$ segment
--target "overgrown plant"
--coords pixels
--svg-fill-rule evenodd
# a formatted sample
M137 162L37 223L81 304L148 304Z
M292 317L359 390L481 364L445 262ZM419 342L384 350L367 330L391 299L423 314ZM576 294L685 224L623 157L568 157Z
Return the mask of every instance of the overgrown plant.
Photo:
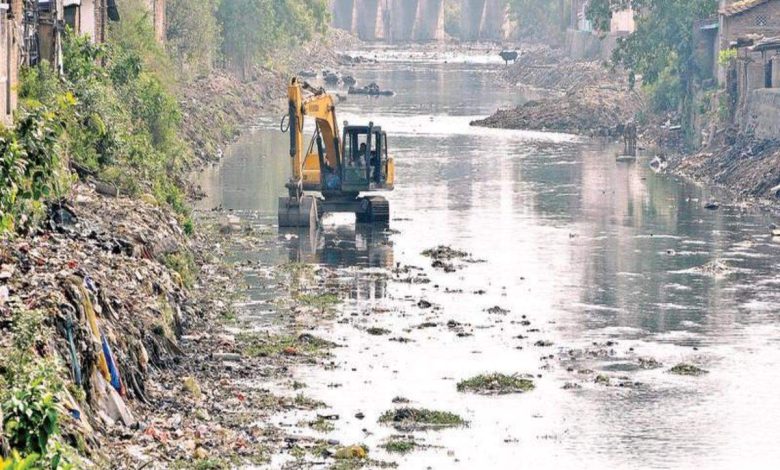
M60 118L61 113L67 113L71 102L64 96L48 107L38 103L32 104L17 114L14 128L0 128L0 233L25 228L38 218L42 213L44 199L59 196L67 182L63 175L59 141L63 130L63 124Z
M51 334L43 324L43 316L38 311L19 311L14 315L13 330L13 344L11 350L4 354L0 369L0 407L2 418L2 435L16 456L2 464L14 468L29 468L33 465L37 468L66 469L74 467L70 463L72 450L60 441L59 437L62 412L62 408L57 397L63 391L63 384L60 378L60 369L55 359L42 356L39 351L45 350L45 339Z
M641 75L643 84L647 87L657 112L680 112L684 119L690 116L693 103L693 83L699 73L694 56L694 21L714 15L717 10L718 0L592 0L586 14L599 31L609 31L609 24L613 13L631 7L636 14L636 30L626 38L620 38L612 58L613 64L625 67L633 75ZM690 131L690 126L685 125L686 131Z

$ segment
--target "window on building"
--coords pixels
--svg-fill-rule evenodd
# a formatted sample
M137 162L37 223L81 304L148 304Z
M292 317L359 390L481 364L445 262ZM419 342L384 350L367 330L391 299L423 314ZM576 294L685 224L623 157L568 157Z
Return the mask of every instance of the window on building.
M79 6L75 5L69 5L64 8L64 20L67 26L69 26L74 32L78 32L77 25L77 18L78 10Z
M768 22L769 19L767 15L757 15L755 19L755 25L760 27L764 27L768 25L769 21Z

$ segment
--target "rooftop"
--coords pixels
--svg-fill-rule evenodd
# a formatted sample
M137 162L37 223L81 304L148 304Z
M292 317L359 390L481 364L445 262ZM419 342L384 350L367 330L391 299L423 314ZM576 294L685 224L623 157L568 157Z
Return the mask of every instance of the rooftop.
M772 0L742 0L726 6L720 10L720 13L728 17L740 14L763 4L767 3Z

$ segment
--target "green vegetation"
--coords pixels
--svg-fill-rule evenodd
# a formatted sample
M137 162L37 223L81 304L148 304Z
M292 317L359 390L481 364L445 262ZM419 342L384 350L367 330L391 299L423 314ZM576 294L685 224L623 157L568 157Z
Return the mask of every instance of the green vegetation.
M564 13L566 6L565 2L560 1L540 0L508 0L509 11L511 16L517 23L520 36L541 40L553 40L560 37L561 33L565 30L565 25L561 24L562 20L567 17Z
M309 426L313 429L319 432L326 433L333 431L335 428L335 424L330 420L328 420L322 417L318 417L316 420L309 423Z
M312 38L314 34L324 31L328 22L328 9L325 0L235 0L231 2L170 0L168 7L167 50L158 44L143 0L118 0L123 20L111 23L106 44L93 44L87 37L66 33L63 39L61 75L48 63L21 71L19 91L20 106L11 128L0 129L0 233L28 230L41 220L46 202L65 196L73 179L72 170L81 178L98 180L115 193L140 197L174 209L188 234L194 230L183 192L185 174L193 154L190 144L181 139L182 115L176 95L185 82L221 65L236 66L244 76L256 66L267 65L271 53Z
M301 294L296 297L298 301L307 306L319 310L323 313L331 307L332 307L342 302L337 295L328 293L322 294Z
M464 426L469 423L459 416L451 412L431 410L422 408L411 408L405 407L386 411L379 417L379 422L383 424L391 424L397 428L406 429L423 429L447 427Z
M39 103L32 103L22 109L16 116L16 123L14 129L0 128L0 233L26 229L35 224L43 214L43 200L60 197L67 188L68 180L61 161L61 139L64 129L64 122L60 116L65 113L70 113L74 101L72 95L61 95L47 107Z
M328 4L323 0L233 0L221 2L217 9L217 18L222 28L222 51L227 62L245 77L253 66L269 59L272 50L286 47L301 41L306 41L312 38L315 32L325 32L329 18Z
M329 349L335 347L335 343L317 337L309 334L302 334L298 336L286 335L265 335L249 333L243 333L238 336L237 339L241 345L243 354L252 357L268 357L283 354L294 356L297 355L312 355L323 354Z
M75 169L81 177L98 179L115 187L119 193L131 195L151 194L156 203L170 205L186 222L188 214L179 180L190 153L178 135L181 116L177 102L170 89L170 78L165 53L155 41L148 21L128 15L127 19L111 30L109 45L95 45L85 36L65 35L63 46L63 74L59 77L47 63L23 71L19 90L20 106L13 129L0 129L0 177L4 182L0 193L1 229L5 232L24 228L41 214L44 201L62 196L67 189L70 178L66 163Z
M737 49L726 49L720 51L718 55L718 63L723 66L727 66L728 65L737 58Z
M621 10L630 5L637 11L643 12L636 19L636 31L627 37L619 40L612 58L613 64L623 66L630 71L631 77L641 75L643 83L649 93L653 110L657 112L680 112L687 120L693 105L692 84L699 74L694 56L694 38L692 26L696 20L716 14L718 2L713 0L594 0L590 4L587 15L597 29L606 32L613 12ZM691 127L686 121L684 128L689 132Z
M462 381L457 384L457 390L460 392L472 392L482 394L500 394L521 393L533 390L535 386L533 380L515 375L507 375L498 373L479 375Z
M194 2L190 0L168 0L166 11L167 28L166 33L167 48L171 53L180 70L187 76L204 74L209 72L217 59L220 48L222 29L216 16L219 0L202 0Z
M0 413L2 425L2 436L14 454L8 461L0 461L0 469L6 466L11 469L37 468L66 469L75 468L77 463L75 450L65 444L61 436L64 408L59 398L65 389L60 378L63 372L55 359L40 356L37 351L45 350L44 345L52 333L43 323L43 317L38 311L18 311L13 318L13 343L8 351L0 351Z
M163 263L170 269L177 273L181 279L182 285L189 288L194 284L196 276L197 269L194 258L191 252L187 251L178 251L180 252L170 253L163 256Z
M388 452L393 453L406 454L416 449L418 445L413 438L402 436L393 436L380 446Z
M304 409L311 409L322 408L327 405L323 402L309 397L302 393L298 393L293 400L293 404L298 407Z
M670 371L671 373L679 375L694 376L698 376L706 374L708 371L692 364L680 363L671 368Z

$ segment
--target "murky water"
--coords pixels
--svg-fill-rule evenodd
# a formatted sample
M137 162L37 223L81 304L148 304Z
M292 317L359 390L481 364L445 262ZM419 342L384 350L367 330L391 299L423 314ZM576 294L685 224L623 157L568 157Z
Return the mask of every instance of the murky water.
M767 216L728 207L712 212L701 207L712 197L701 188L650 172L645 161L616 163L617 147L566 135L471 128L468 121L524 99L496 86L494 72L501 65L489 56L406 56L391 49L381 51L379 64L356 67L353 72L362 84L375 80L398 93L395 98L350 98L340 106L340 119L356 123L369 118L387 130L397 166L397 188L391 195L392 233L354 226L349 218L331 218L313 237L281 235L275 249L260 256L268 262L300 260L336 267L353 290L337 320L326 322L317 333L347 346L336 350L336 370L300 369L295 374L310 386L305 393L328 403L341 418L337 430L327 436L345 443L367 443L374 457L393 458L404 468L773 468L780 459L780 386L779 245L770 238ZM231 149L221 165L203 173L204 207L221 206L270 225L288 173L287 136L277 131L278 116L270 116ZM454 411L470 421L470 427L418 434L431 447L400 457L385 455L375 446L394 431L376 423L396 395L411 399L412 405ZM481 372L540 374L534 392L490 398L456 392L456 382ZM469 263L453 274L435 270L420 252L443 243L466 251L485 263ZM381 274L397 264L422 267L433 282L424 285L401 283ZM674 376L667 371L678 362L694 363L710 371L701 377ZM364 332L373 325L414 341L402 344ZM446 325L450 319L466 325L471 336L460 337ZM664 367L639 369L639 357L652 357ZM609 375L612 387L594 383L597 374ZM497 305L511 312L503 316L485 310ZM417 308L420 298L434 303L434 309ZM280 416L281 422L297 423L295 416ZM422 322L436 322L436 327L417 329ZM553 346L534 346L538 340L551 341ZM563 389L566 382L582 388Z

